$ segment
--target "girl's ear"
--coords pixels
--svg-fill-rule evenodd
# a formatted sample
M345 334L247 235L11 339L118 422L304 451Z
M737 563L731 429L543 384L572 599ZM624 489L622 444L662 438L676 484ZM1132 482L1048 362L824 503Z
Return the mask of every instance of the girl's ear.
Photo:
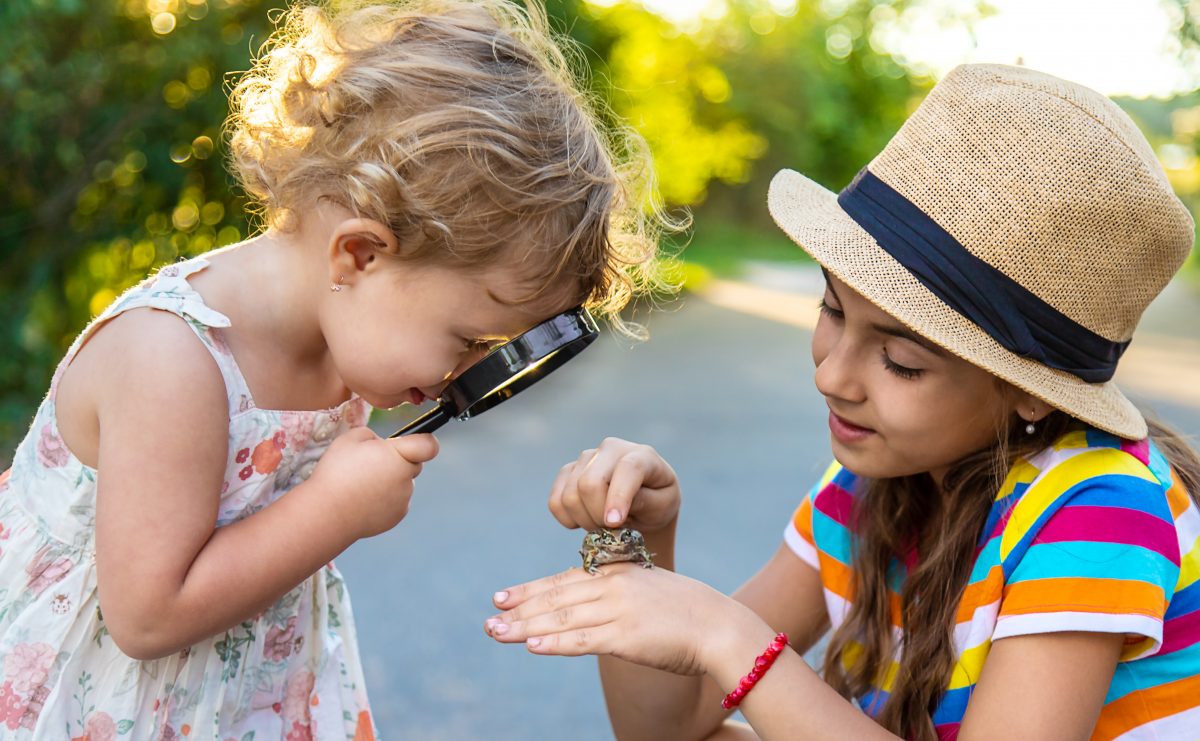
M1013 409L1015 414L1027 422L1037 423L1054 411L1054 407L1039 398L1013 387L1015 392L1014 397Z
M396 237L387 226L373 219L355 218L345 220L336 225L329 240L330 276L331 284L352 284L363 270L375 269L377 256L381 254L396 255L400 253L400 244Z

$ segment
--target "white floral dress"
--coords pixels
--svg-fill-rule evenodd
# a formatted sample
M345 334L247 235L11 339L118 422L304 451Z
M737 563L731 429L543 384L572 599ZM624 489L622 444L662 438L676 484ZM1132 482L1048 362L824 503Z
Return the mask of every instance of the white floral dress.
M374 738L347 593L341 575L329 564L257 617L167 658L143 662L125 656L110 638L98 605L94 529L97 471L76 459L58 436L54 400L58 379L83 342L98 325L131 308L152 307L178 314L195 332L219 365L227 389L230 419L228 460L219 504L218 527L257 512L306 478L334 437L351 427L364 425L370 409L358 396L324 411L282 411L257 408L219 330L231 322L205 304L185 278L208 265L202 257L169 266L119 298L79 336L63 360L9 471L0 478L0 739L87 739L91 741L201 739L246 741Z

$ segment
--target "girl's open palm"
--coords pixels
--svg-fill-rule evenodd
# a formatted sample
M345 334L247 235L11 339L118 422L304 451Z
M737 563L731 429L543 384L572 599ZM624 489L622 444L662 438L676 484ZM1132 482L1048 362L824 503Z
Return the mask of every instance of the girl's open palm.
M525 643L532 653L559 655L607 655L678 674L703 674L707 669L700 649L717 627L726 624L730 610L745 611L749 609L699 581L662 569L644 569L629 563L605 565L597 576L576 568L497 592L494 603L505 611L487 620L484 630L501 643Z
M627 526L649 533L660 530L674 522L680 507L680 491L675 471L652 447L614 438L607 438L596 448L583 451L578 459L562 467L552 487L548 505L555 518L566 527L592 530L601 527Z

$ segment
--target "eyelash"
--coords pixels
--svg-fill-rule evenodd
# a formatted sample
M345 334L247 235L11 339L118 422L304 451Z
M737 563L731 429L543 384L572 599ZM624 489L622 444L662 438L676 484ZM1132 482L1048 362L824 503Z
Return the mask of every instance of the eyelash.
M912 380L919 377L924 372L920 369L909 368L895 363L888 355L885 348L881 353L883 365L890 372L906 380ZM843 312L828 305L822 297L819 303L819 309L823 315L836 319L844 318Z
M889 371L902 378L909 380L915 379L921 375L922 370L909 368L895 363L887 354L886 349L881 353L884 366Z

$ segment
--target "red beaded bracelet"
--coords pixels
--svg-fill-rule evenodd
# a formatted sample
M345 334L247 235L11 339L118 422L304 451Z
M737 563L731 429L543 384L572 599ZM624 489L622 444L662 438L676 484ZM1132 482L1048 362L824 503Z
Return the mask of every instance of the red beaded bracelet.
M727 710L737 707L748 693L769 669L783 650L788 644L788 639L785 633L780 632L776 635L767 648L755 661L754 666L748 674L740 680L737 686L722 701L722 707Z

